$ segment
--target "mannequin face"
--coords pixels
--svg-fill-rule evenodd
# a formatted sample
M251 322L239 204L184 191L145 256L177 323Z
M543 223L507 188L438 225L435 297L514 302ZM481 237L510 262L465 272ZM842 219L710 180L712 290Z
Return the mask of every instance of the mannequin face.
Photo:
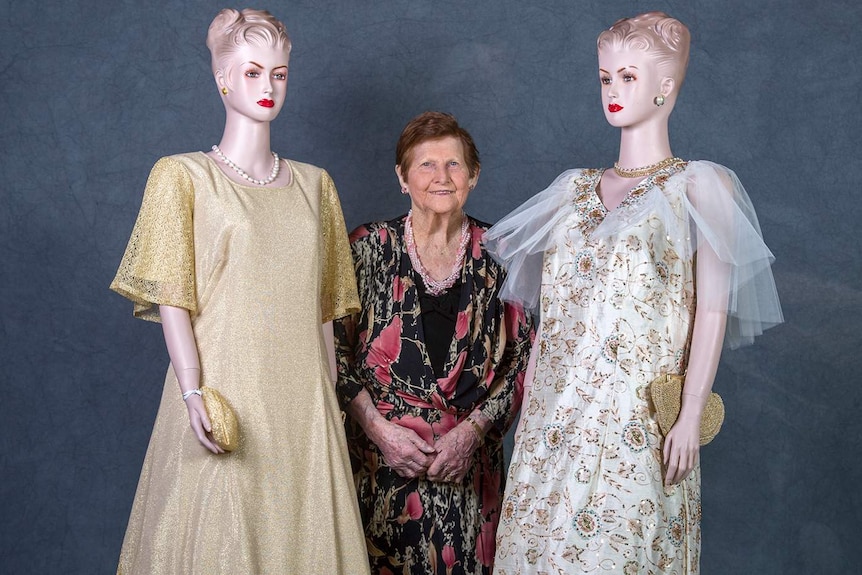
M667 115L671 107L668 103L663 107L656 106L653 99L660 94L668 97L673 87L673 79L660 75L655 57L642 50L632 50L619 47L607 47L599 52L599 75L602 91L602 103L607 121L613 126L623 128L636 126L644 122Z
M411 199L411 206L414 211L444 215L460 212L464 205L471 189L478 178L478 172L471 179L464 155L463 145L460 139L452 136L438 139L427 140L418 144L412 149L409 169L405 180L401 166L395 166L401 187L406 187Z
M219 72L216 77L219 89L226 87L229 93L223 97L228 114L235 113L256 121L271 121L277 116L285 102L287 87L289 51L277 47L244 45L231 55L226 65L226 74Z

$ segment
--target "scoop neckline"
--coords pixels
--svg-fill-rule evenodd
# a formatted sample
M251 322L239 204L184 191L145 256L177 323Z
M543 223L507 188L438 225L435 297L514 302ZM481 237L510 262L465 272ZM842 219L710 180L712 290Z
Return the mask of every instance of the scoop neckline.
M285 185L270 187L249 185L236 182L230 178L228 176L220 167L218 163L204 151L199 150L197 153L202 155L209 162L210 162L220 176L222 178L232 185L251 190L268 191L285 189L291 187L295 181L295 173L292 164L288 159L279 157L279 161L283 161L286 163L291 175L290 181Z

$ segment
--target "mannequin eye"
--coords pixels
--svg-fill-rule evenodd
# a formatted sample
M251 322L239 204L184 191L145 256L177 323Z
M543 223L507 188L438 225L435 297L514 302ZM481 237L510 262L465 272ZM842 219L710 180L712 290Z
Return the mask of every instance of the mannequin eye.
M606 76L601 76L600 79L601 84L605 85L609 85L611 82L611 81L610 77Z
M286 73L280 72L273 74L273 78L277 80L282 81L286 79Z
M251 78L256 78L260 77L260 73L258 70L254 69L250 69L245 72L245 76Z
M623 80L624 82L628 82L635 81L637 77L630 73L624 73L623 76Z

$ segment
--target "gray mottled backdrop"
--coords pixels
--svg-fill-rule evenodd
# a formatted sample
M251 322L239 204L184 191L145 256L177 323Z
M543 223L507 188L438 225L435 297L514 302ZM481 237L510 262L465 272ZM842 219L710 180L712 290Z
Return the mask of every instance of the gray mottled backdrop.
M405 121L427 108L451 111L472 132L483 156L482 177L467 206L473 215L493 222L569 167L609 165L615 158L618 137L602 117L594 37L618 18L655 8L667 11L689 25L694 39L690 70L671 124L673 150L685 158L714 160L735 169L758 209L765 236L777 257L775 272L787 320L748 348L725 354L715 385L727 403L728 419L718 440L703 450L703 574L857 573L860 566L860 414L862 294L859 241L862 110L862 8L857 0L752 0L648 2L614 0L374 1L304 0L261 4L285 20L294 42L287 104L274 129L273 146L282 155L327 167L338 186L349 226L399 214L407 209L393 173L394 144ZM3 0L0 4L0 228L0 571L7 573L112 573L155 414L167 358L159 327L132 319L130 304L107 289L128 239L149 168L160 155L208 148L220 138L223 116L204 43L206 28L220 5L209 1Z

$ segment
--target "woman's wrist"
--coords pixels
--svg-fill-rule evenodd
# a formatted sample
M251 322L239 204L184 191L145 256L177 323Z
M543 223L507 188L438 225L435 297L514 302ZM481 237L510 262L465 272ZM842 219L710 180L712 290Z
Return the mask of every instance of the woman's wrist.
M385 426L389 422L374 408L374 413L370 413L364 423L360 423L366 435L375 445L379 445L381 441L380 441L386 434Z
M463 420L463 424L469 426L471 432L475 437L479 445L482 445L488 432L493 425L493 421L482 413L480 409L476 408Z
M464 421L465 424L468 425L472 433L475 437L478 445L482 445L484 443L485 431L471 414Z
M358 423L365 433L366 436L376 444L382 433L385 433L382 428L386 422L385 418L379 413L376 406L367 391L363 389L353 399L348 405L348 410L352 418Z

